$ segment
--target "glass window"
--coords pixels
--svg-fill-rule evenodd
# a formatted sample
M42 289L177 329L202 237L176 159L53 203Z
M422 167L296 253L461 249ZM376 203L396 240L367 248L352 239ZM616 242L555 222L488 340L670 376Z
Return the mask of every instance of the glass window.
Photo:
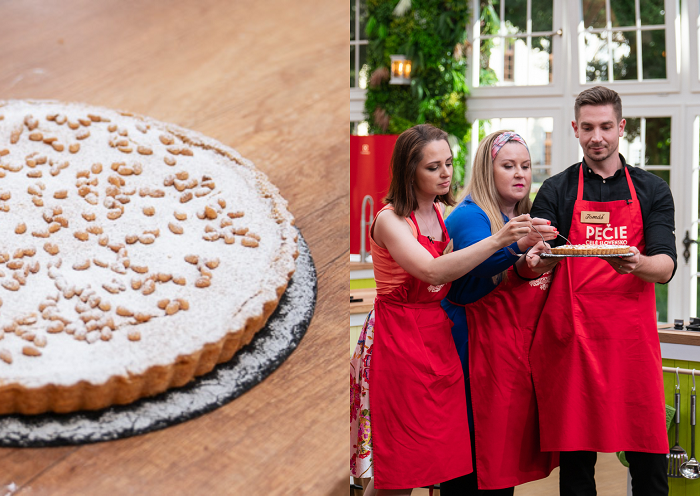
M642 168L662 178L670 185L671 168L670 161L671 139L671 117L627 117L624 135L620 141L619 151L625 158L629 165ZM656 296L657 318L658 322L668 322L668 285L656 284Z
M484 136L499 130L512 130L521 135L527 142L531 157L532 177L531 198L534 198L545 179L551 176L551 155L553 124L553 118L548 117L540 118L495 118L481 122Z
M700 231L698 227L700 216L700 116L696 116L694 124L693 143L694 152L693 154L695 163L693 167L692 177L691 213L692 211L690 230L677 230L677 239L683 239L686 235L692 240L697 240ZM700 265L700 250L691 244L689 249L690 253L696 252L696 256L690 258L690 271L692 279L691 290L690 312L691 316L697 316L700 308L700 273L697 272ZM687 260L681 256L683 252L679 251L678 256L678 265Z
M365 30L367 18L367 13L366 0L350 0L350 88L366 89L368 80L368 66L366 62L366 51L368 42L366 38Z
M552 82L553 0L481 0L479 4L479 33L474 41L479 53L479 70L473 81L474 86L520 86L547 85Z
M615 2L607 2L603 0L581 0L583 30L579 36L581 52L585 58L585 73L580 76L583 82L611 82L625 80L655 80L667 78L666 68L665 15L663 0L654 0Z

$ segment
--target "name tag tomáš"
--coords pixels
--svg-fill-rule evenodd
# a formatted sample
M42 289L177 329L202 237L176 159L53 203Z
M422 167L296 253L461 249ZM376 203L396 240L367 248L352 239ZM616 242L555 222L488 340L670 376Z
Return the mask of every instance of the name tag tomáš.
M590 211L581 211L581 223L586 224L610 224L610 212Z

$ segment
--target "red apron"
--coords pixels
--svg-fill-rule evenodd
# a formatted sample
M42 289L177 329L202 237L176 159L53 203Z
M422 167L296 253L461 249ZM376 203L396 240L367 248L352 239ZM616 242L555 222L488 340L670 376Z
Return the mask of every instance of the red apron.
M540 417L542 449L550 451L588 451L611 452L628 450L655 453L668 453L661 357L657 328L654 284L645 282L633 275L619 275L601 258L566 258L557 266L548 298L536 331L530 358ZM609 243L636 246L643 254L645 245L640 205L628 171L624 169L632 200L604 202L583 201L583 170L580 166L578 189L569 238L573 244L594 244ZM609 212L609 224L587 224L581 222L581 212Z
M539 428L536 399L533 388L528 356L537 323L546 300L551 277L549 273L534 281L526 281L517 276L512 267L508 271L508 280L502 282L489 294L473 303L464 306L467 321L470 383L473 412L478 489L498 489L510 487L547 477L559 461L558 453L540 451Z
M451 334L452 323L440 305L440 301L447 295L450 284L435 286L425 283L412 276L389 295L379 295L375 300L375 332L372 361L372 382L369 390L370 400L375 489L400 489L426 486L464 475L472 471L470 440L467 417L464 381L460 360ZM438 211L445 242L432 241L418 232L417 239L434 257L438 257L447 245L448 235ZM417 229L415 217L410 214Z

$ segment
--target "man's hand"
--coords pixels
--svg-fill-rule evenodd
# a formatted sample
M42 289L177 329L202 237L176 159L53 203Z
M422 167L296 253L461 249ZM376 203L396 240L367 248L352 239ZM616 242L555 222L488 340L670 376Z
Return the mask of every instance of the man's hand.
M632 246L629 250L635 255L630 257L612 257L603 259L619 274L632 274L647 282L658 283L667 283L671 278L673 273L674 263L670 256L663 254L659 254L651 256L641 255L639 251L636 247Z
M642 255L636 247L632 246L629 250L635 255L630 257L607 257L603 259L612 266L615 271L620 274L631 274L639 266Z

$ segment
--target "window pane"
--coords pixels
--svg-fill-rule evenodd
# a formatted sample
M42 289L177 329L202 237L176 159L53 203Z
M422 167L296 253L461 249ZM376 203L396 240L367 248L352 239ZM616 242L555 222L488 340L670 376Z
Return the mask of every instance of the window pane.
M350 40L354 40L355 38L355 1L357 0L350 0Z
M508 32L512 34L527 31L527 0L507 0L505 4L505 12L506 28Z
M655 284L656 305L657 311L657 322L669 322L668 317L668 284Z
M636 25L635 6L635 0L616 0L610 2L611 8L611 23L613 27L627 27ZM646 0L641 0L642 4Z
M644 25L659 25L664 24L665 20L664 0L644 0L640 2L640 13L641 23Z
M631 32L612 32L612 39L613 65L613 80L637 80L637 63L636 32Z
M532 27L532 32L549 31L553 31L553 0L532 0L531 5Z
M632 166L639 167L642 163L642 151L643 153L641 138L641 118L625 118L626 124L624 134L619 144L619 151L625 158L627 163Z
M584 28L604 28L606 25L606 19L605 0L582 0L582 7L584 23Z
M351 44L350 49L350 88L355 87L355 46Z
M552 82L552 56L551 52L552 42L552 36L546 37L538 37L532 38L532 49L530 53L529 85L545 85Z
M503 48L504 38L494 38L481 41L480 58L480 63L479 86L492 86L503 80L502 68L502 64L504 53Z
M367 36L365 32L367 19L368 15L367 11L366 0L360 0L359 11L359 31L357 34L358 39L367 39Z
M522 44L522 41L514 38L505 38L504 53L503 75L501 79L504 83L515 83L515 69L514 65L515 53L515 45L519 40ZM518 51L522 53L521 49Z
M359 45L359 63L358 86L362 89L366 89L369 78L369 67L367 63L367 44Z
M480 86L509 86L546 85L551 83L552 66L551 49L552 37L536 37L531 39L532 46L528 53L527 38L496 38L482 41L480 75Z
M498 130L505 129L512 130L521 135L527 143L530 151L532 168L532 174L531 199L535 196L545 179L551 176L551 149L553 126L553 118L548 117L540 118L495 118L488 121L482 121L485 135Z
M657 176L662 178L668 184L670 184L670 170L651 170L647 172L649 172Z
M645 165L670 165L671 127L671 117L656 117L654 118L646 118L646 128Z
M587 63L586 70L586 82L608 81L608 62L607 35L604 33L584 33L585 54Z
M498 33L500 26L500 0L482 0L480 3L480 33L486 35Z
M652 30L650 31L642 31L642 57L643 79L666 79L666 64L665 41L665 30Z

